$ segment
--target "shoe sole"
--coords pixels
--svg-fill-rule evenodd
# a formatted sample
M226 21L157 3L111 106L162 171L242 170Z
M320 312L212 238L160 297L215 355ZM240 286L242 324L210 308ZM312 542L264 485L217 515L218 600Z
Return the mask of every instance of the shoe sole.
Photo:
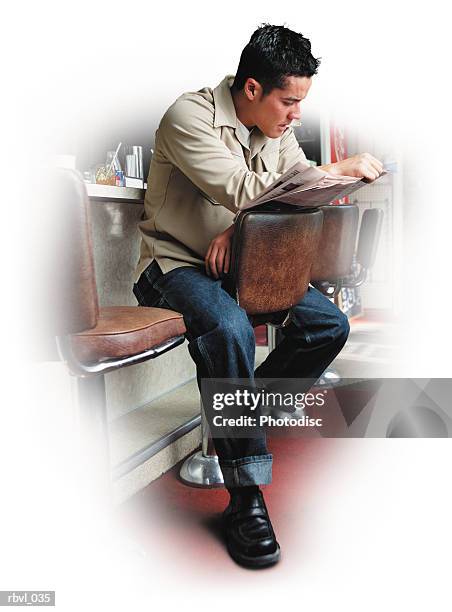
M273 553L256 557L252 557L237 553L233 551L228 547L228 551L233 560L239 564L246 567L261 568L267 567L273 565L279 561L281 556L280 546L277 543L277 550Z

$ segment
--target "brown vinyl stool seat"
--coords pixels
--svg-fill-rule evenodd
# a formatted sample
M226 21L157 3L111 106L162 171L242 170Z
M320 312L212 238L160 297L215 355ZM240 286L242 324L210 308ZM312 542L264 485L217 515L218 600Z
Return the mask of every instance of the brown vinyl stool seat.
M175 311L158 308L120 306L116 307L100 307L96 327L71 335L72 349L77 359L86 363L122 358L138 354L158 346L184 334L186 330L182 315Z
M186 329L181 314L168 309L131 306L100 306L97 293L92 242L89 203L85 186L80 176L74 171L60 169L56 177L56 182L60 214L64 214L64 222L61 226L61 246L58 253L58 264L54 276L58 306L54 323L60 355L72 374L78 377L97 376L126 366L133 365L158 356L182 343Z
M249 209L241 212L236 219L232 246L231 271L224 286L251 318L253 325L258 325L264 323L281 324L290 308L299 302L307 291L311 275L311 270L317 251L322 231L323 215L320 210L297 207L278 202L270 202L254 209Z
M348 276L351 270L355 248L359 218L359 210L357 205L352 204L344 205L327 205L320 208L323 214L323 225L317 255L314 260L311 272L311 282L316 281L334 280Z
M365 282L374 264L383 221L383 209L373 208L364 210L359 225L359 207L355 204L322 206L323 218L323 230L319 244L318 253L311 271L311 284L329 298L334 298L344 289L355 289ZM320 380L320 384L334 385L341 383L341 376L330 366L323 374ZM358 234L358 245L356 249L357 236Z
M52 327L60 357L76 380L76 395L79 407L80 424L87 443L88 464L90 469L99 476L99 487L105 486L109 497L112 471L110 463L105 374L155 358L184 343L186 329L182 314L168 309L133 306L100 306L97 291L90 217L90 205L85 185L77 172L67 169L59 169L55 176L55 214L61 218L58 230L58 242L54 257L52 319ZM132 468L126 461L114 467L113 471L125 473Z
M359 225L359 210L356 204L335 206L322 206L323 218L323 227L318 249L318 253L311 270L311 283L329 298L338 294L342 288L356 288L364 283L375 262L378 244L381 234L384 213L382 209L377 208L365 209ZM356 249L357 237L358 244Z

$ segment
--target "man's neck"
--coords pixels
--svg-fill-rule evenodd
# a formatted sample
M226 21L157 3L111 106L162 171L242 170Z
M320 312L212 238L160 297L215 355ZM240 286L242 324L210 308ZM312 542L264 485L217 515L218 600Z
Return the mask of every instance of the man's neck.
M248 106L248 102L242 91L237 91L232 88L230 90L236 113L237 117L243 125L249 129L253 128L255 124L251 115L250 110Z

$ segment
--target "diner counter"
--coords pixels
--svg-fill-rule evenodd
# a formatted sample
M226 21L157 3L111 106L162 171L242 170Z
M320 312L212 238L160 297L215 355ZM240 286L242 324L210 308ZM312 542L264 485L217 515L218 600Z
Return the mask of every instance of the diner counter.
M130 187L120 187L109 185L86 183L86 186L89 198L93 201L102 202L125 202L139 204L144 204L144 199L145 189Z

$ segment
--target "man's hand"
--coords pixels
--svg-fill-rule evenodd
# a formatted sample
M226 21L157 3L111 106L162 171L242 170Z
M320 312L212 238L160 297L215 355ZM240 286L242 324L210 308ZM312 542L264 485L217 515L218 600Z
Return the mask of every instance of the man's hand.
M383 164L377 159L368 153L362 153L338 162L321 166L320 169L330 172L331 174L349 176L367 179L370 182L378 178L383 170Z
M212 276L216 279L220 278L221 274L223 273L227 274L229 272L231 249L232 236L234 231L234 225L231 226L212 240L209 246L205 259L206 272L208 276Z

